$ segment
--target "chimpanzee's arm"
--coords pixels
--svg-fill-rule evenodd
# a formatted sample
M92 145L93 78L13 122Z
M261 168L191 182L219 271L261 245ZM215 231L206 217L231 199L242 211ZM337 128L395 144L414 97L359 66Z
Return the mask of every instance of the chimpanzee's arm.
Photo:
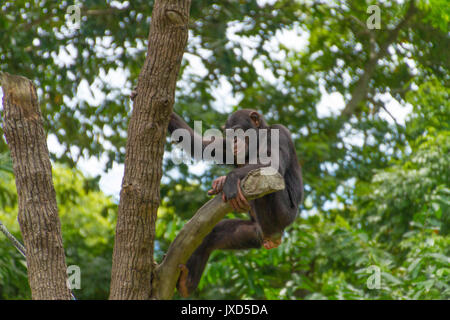
M183 149L189 152L191 157L194 157L194 147L195 143L202 145L202 155L205 148L215 140L211 139L205 139L200 135L193 130L180 116L173 112L170 119L168 129L171 134L178 129L184 129L189 134L190 140L190 149L189 151L187 147L187 143L185 146L183 143L183 137L180 137L176 143L182 143ZM220 140L217 144L223 146L223 153L225 156L225 140L221 137ZM214 138L218 140L218 137Z

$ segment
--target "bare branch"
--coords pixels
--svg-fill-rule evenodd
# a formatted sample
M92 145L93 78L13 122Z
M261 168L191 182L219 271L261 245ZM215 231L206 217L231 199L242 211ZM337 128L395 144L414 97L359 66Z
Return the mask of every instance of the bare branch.
M396 118L393 116L391 112L387 109L385 105L382 101L378 101L373 98L373 97L368 100L376 107L381 108L391 117L391 118L394 122L397 127L400 127L400 125Z

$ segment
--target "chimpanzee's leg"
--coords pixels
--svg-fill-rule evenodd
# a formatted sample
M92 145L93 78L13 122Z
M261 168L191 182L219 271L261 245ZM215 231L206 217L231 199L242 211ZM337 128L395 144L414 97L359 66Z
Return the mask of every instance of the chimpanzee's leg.
M215 226L211 233L206 236L200 246L194 252L186 264L186 266L181 266L181 274L178 283L178 289L181 295L186 296L190 294L197 287L209 257L213 250L220 249L239 249L260 248L262 244L262 235L258 224L254 221L232 219L222 221Z
M291 206L289 205L290 201L289 195L286 190L282 190L268 195L264 197L252 201L252 211L255 215L255 219L261 229L263 237L263 246L267 249L277 248L282 242L282 236L284 229L294 221L297 215L298 210L297 207Z

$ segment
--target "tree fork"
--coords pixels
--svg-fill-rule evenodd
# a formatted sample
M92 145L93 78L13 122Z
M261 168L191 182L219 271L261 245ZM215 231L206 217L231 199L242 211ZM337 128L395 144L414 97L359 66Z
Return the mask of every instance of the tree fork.
M162 160L167 129L174 102L176 83L188 37L188 28L190 0L155 0L149 34L147 57L140 74L136 90L137 94L129 124L125 160L125 170L121 190L112 267L110 299L149 299L151 292L150 282L153 269L153 256L156 214L160 201L160 182L162 174Z
M55 192L52 180L52 171L42 117L40 111L35 87L31 81L23 77L0 72L0 78L4 95L3 99L4 113L3 128L7 142L11 152L18 196L18 219L27 252L26 257L28 272L28 278L33 299L70 299L71 295L67 285L67 268L66 264Z

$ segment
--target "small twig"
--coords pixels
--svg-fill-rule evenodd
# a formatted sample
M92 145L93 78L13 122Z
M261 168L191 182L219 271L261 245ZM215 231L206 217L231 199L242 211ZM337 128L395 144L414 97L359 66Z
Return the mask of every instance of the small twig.
M397 127L401 126L397 120L386 107L383 102L379 101L375 101L375 99L371 98L368 100L374 104L374 105L379 107L383 109L393 120Z
M20 243L20 241L15 238L3 224L0 220L0 230L12 243L17 250L21 253L24 258L26 258L26 250L24 246Z
M384 103L381 103L380 106L393 120L396 124L398 127L399 125L399 124L395 117L391 114L385 106Z

